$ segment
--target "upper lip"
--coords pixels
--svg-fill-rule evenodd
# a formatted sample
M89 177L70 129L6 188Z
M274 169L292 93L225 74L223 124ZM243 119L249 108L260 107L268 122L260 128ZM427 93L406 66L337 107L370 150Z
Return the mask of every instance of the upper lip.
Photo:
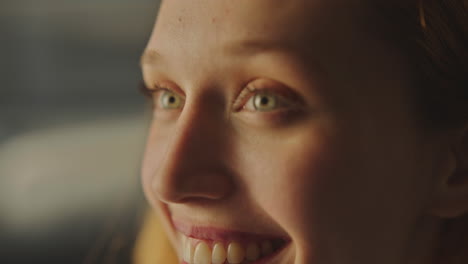
M242 231L232 230L214 227L193 225L178 221L173 221L174 228L179 232L188 237L194 238L199 240L203 240L225 242L234 241L241 242L262 241L266 240L281 239L285 241L289 240L287 238L276 235L254 233Z
M198 226L187 224L181 222L173 221L175 229L186 236L201 240L224 241L259 241L263 240L283 238L278 236L263 234L259 234L240 231L230 230L220 228L203 226Z
M279 229L275 228L272 230L265 229L266 225L263 225L259 228L254 228L249 224L242 227L222 224L223 225L218 225L212 221L199 221L202 219L194 220L180 213L177 217L169 208L166 203L162 207L167 220L172 227L172 230L187 237L199 240L224 243L237 242L241 243L250 242L261 242L267 240L271 240L281 244L291 242L292 239L284 232ZM219 220L219 216L215 218ZM257 230L252 232L251 230Z

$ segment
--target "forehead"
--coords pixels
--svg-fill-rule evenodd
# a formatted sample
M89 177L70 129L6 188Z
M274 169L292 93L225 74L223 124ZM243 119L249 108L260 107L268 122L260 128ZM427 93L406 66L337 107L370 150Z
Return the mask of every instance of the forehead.
M349 32L350 28L356 26L362 19L366 10L362 0L211 0L183 1L165 0L162 4L155 29L149 44L161 50L174 48L176 44L182 50L206 49L215 50L227 46L232 43L245 41L279 43L290 46L307 46L316 37L325 31L330 35Z
M319 94L320 98L339 109L347 109L341 105L351 104L350 97L357 97L356 102L363 99L358 94L365 94L367 98L391 98L396 94L409 92L406 81L411 73L406 60L393 46L380 38L375 32L379 24L375 19L378 14L375 9L375 3L388 0L195 0L191 1L173 0L166 0L162 4L155 28L148 44L147 51L154 51L156 63L143 63L144 80L148 83L173 82L189 92L201 92L204 88L237 87L257 77L264 77L276 80L300 90L305 94ZM272 48L266 52L255 53L265 56L230 56L226 50L236 50L243 52L257 51ZM231 47L243 47L239 49ZM229 91L235 89L223 89Z

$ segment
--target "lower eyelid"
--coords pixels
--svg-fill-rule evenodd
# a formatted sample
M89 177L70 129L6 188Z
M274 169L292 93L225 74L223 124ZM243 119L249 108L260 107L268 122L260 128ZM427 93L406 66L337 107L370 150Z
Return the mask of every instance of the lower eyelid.
M261 115L257 112L252 112L244 113L244 117L245 121L255 126L266 127L279 127L292 124L297 122L305 117L305 113L297 109L279 109L273 111L265 112L261 112Z

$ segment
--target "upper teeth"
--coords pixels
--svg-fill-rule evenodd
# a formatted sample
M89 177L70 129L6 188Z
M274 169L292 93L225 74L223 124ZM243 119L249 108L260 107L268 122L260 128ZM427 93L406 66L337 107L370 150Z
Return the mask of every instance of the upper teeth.
M211 260L213 264L220 264L224 263L227 257L227 255L226 251L224 247L221 243L216 243L213 248L212 253L212 258Z
M226 245L220 242L212 243L212 249L207 242L198 240L191 238L183 237L183 238L183 260L189 264L224 264L222 263L236 264L243 263L243 261L252 262L260 258L260 256L265 256L271 254L273 251L273 246L271 241L267 240L263 241L260 245L258 243L250 242L245 246L236 241L231 242Z
M228 262L232 264L238 264L242 262L244 260L245 256L245 249L239 243L235 242L231 242L228 247L227 256Z

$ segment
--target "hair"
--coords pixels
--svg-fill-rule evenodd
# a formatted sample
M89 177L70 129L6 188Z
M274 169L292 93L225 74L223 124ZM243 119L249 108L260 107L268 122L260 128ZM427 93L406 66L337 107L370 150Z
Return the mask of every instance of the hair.
M372 17L380 20L377 28L373 29L386 41L397 47L407 59L414 74L414 95L416 111L422 124L427 128L440 130L464 127L468 122L468 0L385 0L379 1L371 0L378 17Z
M382 0L374 5L377 11L380 29L376 29L379 35L397 47L407 59L414 74L414 90L412 91L417 115L424 128L434 131L443 131L468 127L468 0ZM468 263L468 213L453 219L446 219L443 224L436 256L436 264L457 264Z
M433 128L456 128L466 126L468 122L468 24L467 0L420 0L418 6L418 13L420 29L414 44L420 49L416 55L416 66L419 70L420 82L419 91L415 94L421 98L419 102L425 123Z
M408 8L401 13L408 28L402 31L409 35L402 35L399 40L406 49L406 53L416 77L414 94L416 110L424 126L429 129L442 130L463 128L468 125L468 0L419 0L410 4ZM465 214L454 219L447 219L443 224L437 255L436 263L445 264L455 264L468 263L468 215Z

